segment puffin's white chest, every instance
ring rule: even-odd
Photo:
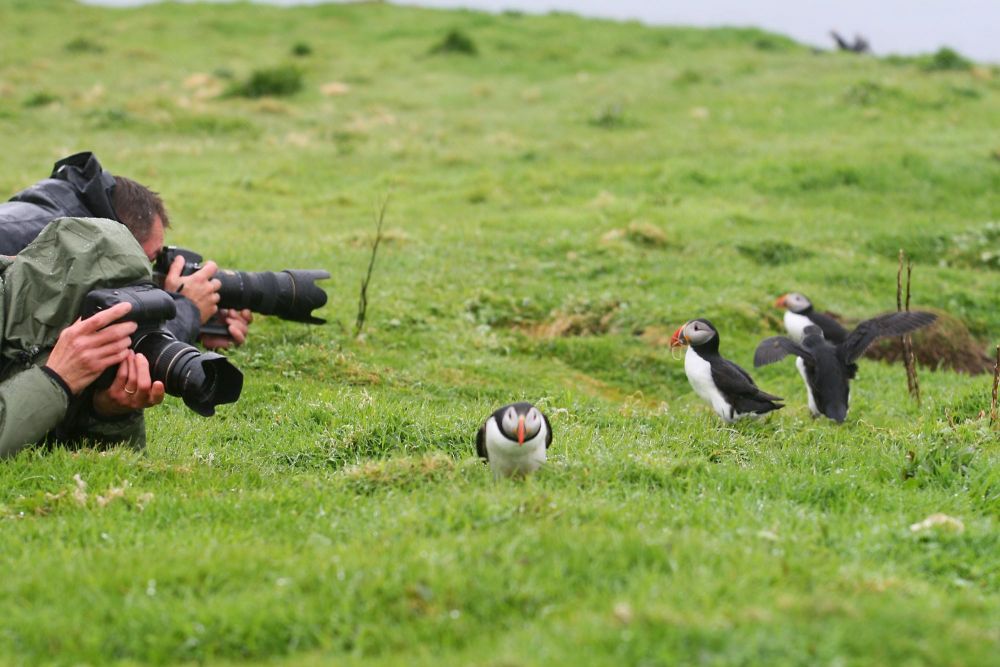
[[[796,367],[797,367],[806,387],[808,399],[808,406],[813,416],[817,416],[820,414],[807,375],[804,360],[800,357],[796,357]]]
[[[496,477],[505,476],[521,476],[529,474],[537,470],[546,461],[546,445],[547,432],[544,422],[538,433],[531,439],[521,444],[506,438],[500,431],[495,419],[490,419],[486,426],[486,435],[485,439],[490,467]]]
[[[703,358],[689,346],[685,355],[685,372],[694,391],[704,400],[710,404],[715,412],[727,422],[733,422],[734,418],[732,406],[718,389],[712,377],[711,364]]]
[[[797,343],[801,344],[804,338],[804,329],[814,323],[806,316],[788,311],[784,313],[784,324],[790,338]]]

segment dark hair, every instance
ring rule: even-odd
[[[119,221],[126,226],[136,239],[141,243],[145,242],[149,237],[156,216],[160,217],[164,228],[169,227],[169,219],[162,201],[157,193],[142,185],[126,177],[115,176],[115,186],[111,195],[112,205]]]

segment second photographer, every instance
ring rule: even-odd
[[[152,262],[163,249],[165,231],[169,226],[169,219],[161,198],[144,186],[130,179],[113,175],[105,171],[92,153],[78,153],[56,162],[51,176],[18,193],[9,201],[0,205],[0,255],[15,255],[35,239],[52,220],[63,217],[90,217],[117,220],[127,227]],[[191,343],[197,340],[212,350],[245,343],[252,314],[249,310],[218,310],[220,281],[213,279],[217,268],[214,262],[205,262],[197,272],[183,276],[184,262],[179,258],[164,274],[163,288],[174,295],[178,314],[165,326],[180,340]],[[202,326],[211,319],[216,324],[218,333],[202,334]]]

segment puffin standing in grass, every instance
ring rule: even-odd
[[[685,357],[685,371],[691,385],[697,394],[711,405],[714,410],[725,422],[730,423],[747,416],[758,416],[785,407],[780,403],[783,399],[760,390],[747,372],[736,364],[722,357],[719,353],[720,338],[717,330],[708,320],[699,318],[687,322],[676,330],[671,339],[671,348],[688,345]]]
[[[546,416],[529,402],[518,402],[500,408],[493,413],[479,430],[476,437],[476,449],[479,456],[488,461],[495,478],[504,477],[523,477],[537,470],[546,460],[546,451],[552,440],[552,429]]]
[[[754,365],[758,367],[778,361],[790,354],[797,357],[796,364],[805,381],[810,411],[815,418],[821,414],[839,423],[845,420],[849,408],[850,380],[854,379],[858,368],[855,362],[877,338],[901,335],[932,323],[937,317],[931,313],[916,311],[884,314],[862,322],[840,343],[836,345],[826,339],[820,327],[812,325],[805,327],[803,339],[799,342],[783,336],[770,337],[761,342],[755,352]]]
[[[785,308],[784,323],[787,332],[794,341],[801,344],[805,335],[805,328],[809,326],[816,326],[820,328],[826,340],[834,344],[840,344],[846,339],[848,332],[838,321],[823,313],[817,312],[808,298],[800,293],[790,292],[778,298],[775,303],[776,307]]]

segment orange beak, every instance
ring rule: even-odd
[[[519,417],[518,426],[518,430],[517,432],[519,445],[523,445],[525,438],[525,418],[523,415]]]
[[[670,348],[679,347],[687,344],[687,342],[684,338],[682,334],[683,329],[685,325],[681,325],[673,334],[670,341]]]
[[[775,307],[782,308],[786,307],[787,294],[778,298],[774,303]]]

